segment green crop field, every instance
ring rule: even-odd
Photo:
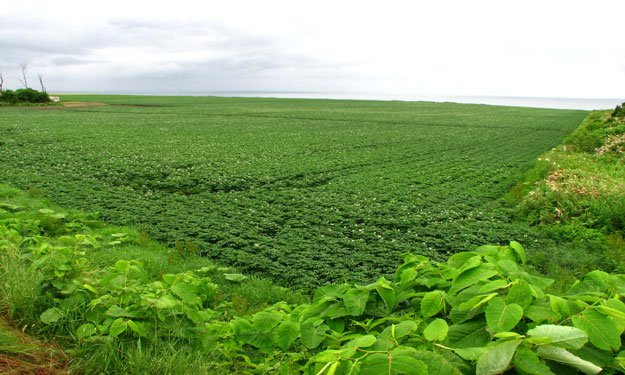
[[[43,194],[60,205],[99,212],[102,218],[113,223],[138,226],[158,240],[177,245],[184,251],[198,251],[224,264],[274,279],[284,285],[303,287],[334,281],[366,281],[394,271],[402,254],[409,251],[438,259],[486,243],[506,243],[513,238],[532,250],[532,241],[526,228],[510,221],[509,209],[501,198],[542,153],[559,144],[565,135],[577,127],[588,112],[581,111],[537,109],[442,103],[189,97],[67,96],[62,99],[105,102],[106,106],[62,109],[0,108],[0,181]]]

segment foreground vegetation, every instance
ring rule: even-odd
[[[560,143],[563,137],[577,127],[588,112],[456,104],[282,99],[103,96],[62,97],[66,100],[105,102],[106,106],[45,111],[5,108],[0,111],[0,178],[36,195],[43,195],[67,207],[99,212],[107,222],[134,226],[172,247],[177,243],[189,252],[199,252],[223,264],[234,265],[248,273],[266,276],[285,286],[302,288],[342,281],[372,282],[381,275],[391,276],[398,260],[407,250],[441,261],[458,251],[467,251],[485,243],[505,244],[514,238],[526,244],[529,252],[567,254],[567,246],[556,247],[553,240],[536,233],[524,224],[510,221],[511,209],[500,198],[542,154]]]
[[[591,272],[561,295],[549,293],[552,280],[525,271],[526,253],[519,243],[512,242],[507,246],[483,246],[473,251],[454,254],[446,263],[434,262],[422,256],[407,254],[392,279],[381,278],[367,285],[337,284],[317,288],[312,301],[212,264],[203,259],[163,248],[130,229],[106,226],[89,215],[61,210],[4,185],[0,189],[0,310],[15,324],[26,327],[33,333],[53,335],[67,347],[72,360],[72,368],[91,373],[223,373],[398,374],[497,374],[512,370],[522,374],[615,373],[625,370],[625,352],[621,352],[625,318],[625,275],[611,275],[601,271]]]

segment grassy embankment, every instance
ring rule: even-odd
[[[535,253],[533,261],[539,271],[565,283],[593,269],[599,268],[621,272],[625,270],[625,243],[622,236],[625,226],[625,166],[624,147],[625,121],[623,117],[611,116],[613,111],[593,111],[576,130],[565,139],[562,145],[553,149],[539,158],[535,167],[528,172],[524,181],[518,183],[507,196],[518,205],[517,220],[526,221],[542,234],[554,241],[553,245]]]

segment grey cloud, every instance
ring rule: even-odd
[[[50,20],[13,20],[8,27],[0,29],[0,66],[16,67],[21,62],[28,62],[31,68],[47,67],[50,85],[71,90],[92,90],[170,90],[174,87],[195,90],[255,89],[255,86],[281,81],[291,85],[297,84],[283,77],[322,76],[333,70],[346,68],[317,61],[314,57],[291,53],[288,46],[280,40],[240,31],[219,23],[181,22],[165,20],[140,20],[128,18],[109,19],[106,23],[80,30],[74,25],[66,25]],[[128,49],[129,57],[128,63],[122,62],[112,63],[107,60],[108,49]],[[149,56],[153,52],[157,57],[154,61],[139,65],[131,58],[134,49]],[[84,71],[83,66],[89,66],[89,74]],[[202,56],[202,51],[210,52]],[[168,62],[163,56],[169,56]]]
[[[100,63],[104,61],[104,60],[96,58],[91,57],[87,57],[67,55],[55,57],[50,60],[51,65],[57,66],[78,65],[84,65]]]
[[[92,55],[94,50],[120,41],[121,39],[105,30],[96,28],[86,29],[79,29],[73,26],[69,26],[49,20],[15,19],[10,19],[0,30],[0,64],[5,65],[18,63],[24,61],[39,64],[50,64],[49,60],[57,56],[70,56],[76,59],[87,58]]]

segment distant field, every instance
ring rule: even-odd
[[[486,243],[504,243],[513,238],[532,249],[525,228],[510,222],[508,210],[500,198],[521,176],[537,156],[558,144],[564,135],[576,128],[588,112],[578,111],[429,103],[319,100],[178,97],[76,96],[70,100],[110,103],[106,106],[44,110],[28,108],[0,108],[0,179],[9,184],[43,193],[58,204],[101,213],[102,218],[114,223],[137,225],[165,243],[187,242],[187,251],[197,250],[221,262],[270,277],[286,285],[305,286],[347,279],[360,282],[394,270],[402,253],[409,251],[439,258]]]

